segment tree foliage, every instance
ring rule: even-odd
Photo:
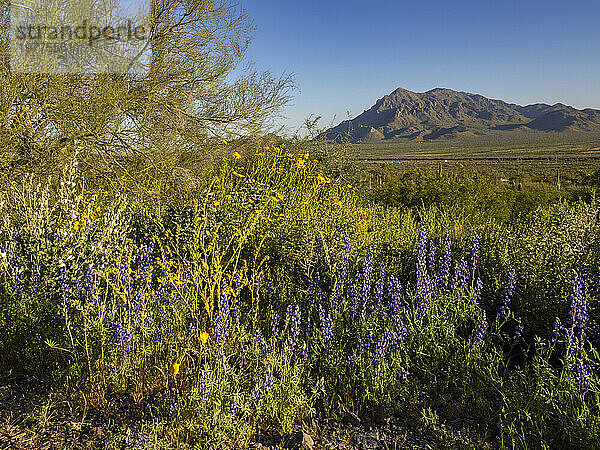
[[[246,51],[252,39],[253,25],[243,9],[226,0],[151,0],[144,16],[149,38],[137,56],[137,69],[109,72],[89,66],[89,70],[72,73],[35,73],[35,68],[25,71],[11,70],[20,54],[11,54],[8,1],[3,0],[0,67],[0,147],[3,153],[2,162],[5,169],[44,170],[59,165],[62,159],[78,150],[94,156],[97,165],[102,158],[110,168],[133,155],[163,164],[180,160],[182,154],[197,155],[203,152],[213,140],[257,133],[267,127],[271,120],[288,100],[294,83],[287,73],[278,78],[267,72],[258,72],[246,58]],[[91,15],[101,13],[105,20],[107,8],[111,10],[111,20],[116,23],[123,18],[117,5],[107,0],[101,4],[93,2],[84,9]],[[82,0],[52,0],[58,10],[65,11],[68,5]],[[103,48],[98,45],[98,55]]]

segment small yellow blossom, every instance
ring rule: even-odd
[[[173,362],[171,368],[171,373],[175,376],[179,373],[180,365],[181,364]]]
[[[237,152],[233,152],[232,155],[236,160],[241,158],[241,155],[236,151]]]
[[[330,183],[331,179],[326,176],[320,173],[319,174],[317,177],[318,182],[321,184],[326,184]]]
[[[204,331],[202,332],[201,332],[199,336],[202,343],[205,344],[207,343],[209,336],[210,335],[206,332]]]

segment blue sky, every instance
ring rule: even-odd
[[[555,103],[560,102],[577,107],[600,107],[600,5],[597,1],[479,0],[432,1],[426,0],[412,2],[375,0],[367,1],[351,0],[347,1],[239,0],[253,20],[257,28],[249,53],[259,69],[267,69],[276,74],[294,71],[300,91],[295,93],[293,102],[284,112],[286,118],[280,122],[294,131],[311,114],[322,115],[322,126],[358,115],[380,98],[398,87],[421,92],[437,87],[466,91],[521,104],[537,102]]]

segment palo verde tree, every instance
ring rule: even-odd
[[[253,25],[243,9],[225,0],[152,0],[137,11],[135,24],[143,29],[143,38],[134,45],[116,41],[114,34],[124,21],[125,12],[115,0],[49,0],[45,2],[24,2],[30,17],[50,17],[73,27],[82,26],[87,35],[83,40],[73,34],[65,38],[59,54],[50,55],[51,63],[22,64],[25,57],[15,45],[19,32],[12,23],[8,0],[2,0],[0,48],[0,144],[4,169],[27,169],[56,167],[64,156],[78,150],[93,156],[95,161],[104,159],[108,168],[134,156],[167,165],[181,159],[181,155],[197,155],[209,147],[212,140],[255,133],[265,128],[289,98],[293,83],[290,75],[275,77],[268,72],[257,72],[246,58],[246,51],[252,39]],[[48,18],[41,29],[38,20],[33,37],[47,44],[58,37]],[[43,5],[44,11],[35,10]]]

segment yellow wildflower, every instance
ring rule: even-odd
[[[207,343],[209,336],[210,335],[206,332],[204,331],[202,332],[201,332],[199,336],[202,343],[205,344]]]
[[[171,368],[171,373],[175,376],[179,373],[180,365],[181,364],[173,362]]]
[[[232,155],[236,160],[241,158],[241,155],[236,151],[237,152],[233,152]]]
[[[330,183],[331,179],[326,176],[320,173],[319,174],[317,177],[318,182],[321,184],[326,184]]]

